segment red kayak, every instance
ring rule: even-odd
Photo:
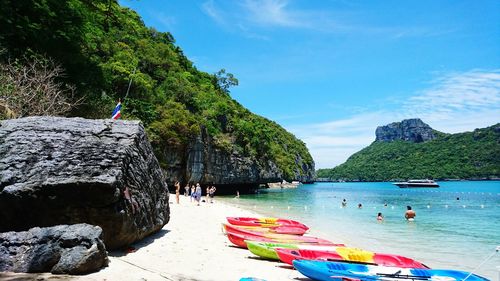
[[[241,248],[247,248],[247,243],[246,245],[245,240],[257,241],[262,242],[275,242],[284,243],[305,244],[326,245],[324,246],[333,245],[337,245],[330,241],[323,239],[315,237],[303,236],[290,235],[280,234],[275,234],[271,237],[248,234],[239,233],[235,233],[228,231],[226,234],[229,240],[235,245]]]
[[[406,268],[429,268],[421,263],[412,259],[402,256],[396,255],[375,253],[354,248],[342,247],[338,247],[334,251],[314,250],[286,249],[283,248],[275,249],[276,252],[281,261],[291,265],[293,265],[293,260],[314,260],[343,261],[347,261],[372,264],[395,267]]]
[[[225,232],[230,231],[240,233],[260,234],[264,233],[283,234],[299,235],[303,235],[307,231],[303,228],[288,226],[281,226],[268,228],[266,227],[246,226],[242,226],[227,224],[222,223]]]
[[[310,228],[305,225],[297,221],[285,219],[277,218],[263,218],[241,217],[227,217],[227,221],[232,225],[251,226],[269,227],[290,226],[301,228],[307,230]]]

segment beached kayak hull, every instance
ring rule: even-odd
[[[284,235],[281,237],[278,236],[268,237],[257,235],[244,234],[240,233],[236,233],[229,231],[225,233],[230,242],[239,247],[243,248],[247,248],[247,243],[246,245],[245,240],[268,242],[294,243],[299,244],[313,244],[330,245],[334,245],[330,241],[319,238],[306,236],[296,236],[292,235],[292,237]]]
[[[280,234],[299,235],[303,235],[308,231],[303,228],[291,226],[281,226],[271,227],[249,226],[244,226],[227,224],[223,223],[223,227],[224,231],[230,230],[234,232],[249,233],[254,233],[252,234],[259,233]]]
[[[316,244],[294,243],[285,243],[273,242],[253,241],[245,240],[248,249],[254,254],[262,258],[275,260],[279,260],[279,256],[275,250],[277,248],[302,249],[306,249],[327,250],[334,251],[338,247],[343,247],[345,244]]]
[[[346,247],[339,247],[332,251],[316,250],[312,249],[288,249],[280,248],[276,249],[276,252],[281,261],[292,265],[294,260],[315,260],[336,261],[340,262],[345,261],[374,264],[378,265],[399,267],[404,268],[429,268],[421,263],[412,259],[403,256],[377,253],[366,251],[361,249]]]
[[[297,221],[287,219],[275,218],[264,218],[242,217],[227,217],[227,221],[231,224],[235,225],[250,226],[270,227],[285,226],[290,226],[299,227],[307,230],[310,228],[305,225]]]
[[[302,274],[314,280],[327,281],[364,280],[362,281],[377,280],[406,281],[411,280],[446,281],[461,281],[469,274],[468,272],[453,270],[429,269],[421,269],[407,268],[391,267],[372,265],[367,265],[350,263],[304,260],[295,260],[293,263],[294,267]],[[487,281],[488,279],[473,274],[466,280],[471,281]]]

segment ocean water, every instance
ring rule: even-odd
[[[444,268],[471,271],[475,269],[487,258],[492,257],[474,272],[493,280],[500,280],[500,252],[495,252],[496,247],[500,245],[500,181],[458,181],[456,182],[439,182],[440,188],[424,188],[402,189],[387,182],[367,183],[317,183],[309,185],[302,185],[297,188],[272,191],[264,191],[254,195],[241,195],[239,199],[228,197],[219,198],[228,203],[245,209],[254,210],[264,215],[292,218],[301,221],[334,242],[343,242],[350,246],[357,247],[376,252],[404,255],[415,259],[433,268]],[[403,218],[407,205],[411,205],[417,214],[414,222],[408,222]],[[375,219],[379,211],[383,214],[384,219],[381,223]],[[348,206],[341,208],[341,202],[345,197]],[[362,209],[358,208],[358,203],[362,203]]]

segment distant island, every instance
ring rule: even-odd
[[[457,180],[477,180],[500,179],[500,123],[486,128],[477,129],[472,132],[468,132],[453,134],[447,134],[435,130],[419,119],[408,119],[400,122],[391,123],[385,126],[381,126],[376,129],[376,139],[371,145],[354,154],[344,163],[331,169],[318,169],[317,174],[318,181],[388,181],[412,179]]]

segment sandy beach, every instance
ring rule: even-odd
[[[238,280],[243,277],[254,277],[269,280],[310,280],[283,263],[263,260],[254,255],[247,250],[233,247],[222,232],[221,223],[225,222],[227,216],[258,216],[258,214],[232,206],[216,200],[212,203],[202,203],[198,206],[187,197],[181,196],[180,204],[175,204],[175,195],[170,195],[171,221],[159,232],[132,246],[136,251],[117,251],[109,253],[109,266],[95,273],[83,276],[66,276],[47,274],[0,274],[0,279],[12,280],[146,280]]]

